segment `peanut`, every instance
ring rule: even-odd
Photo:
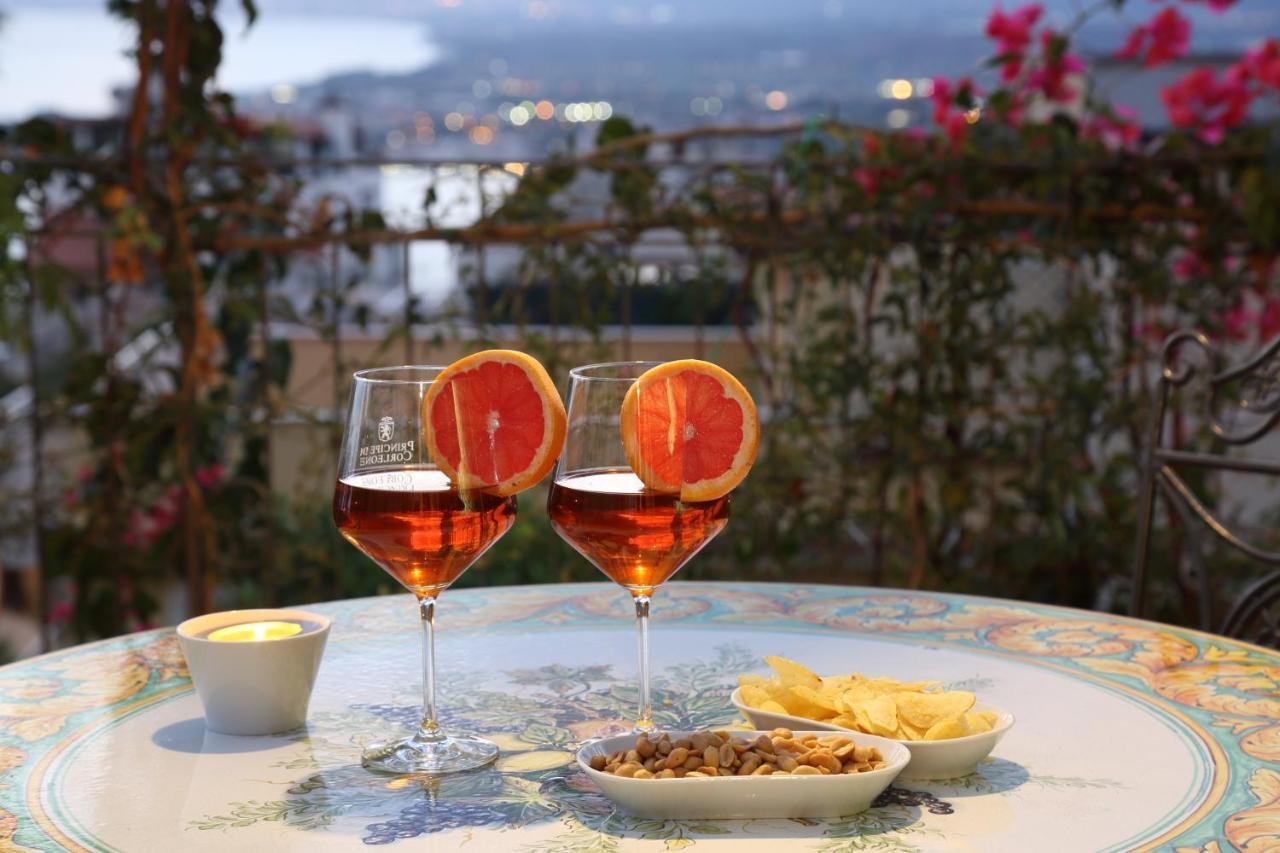
[[[667,732],[657,736],[640,735],[631,749],[593,755],[588,762],[592,769],[620,776],[642,779],[661,779],[699,777],[786,775],[824,775],[861,773],[886,766],[883,756],[875,748],[858,746],[851,738],[841,735],[797,735],[789,729],[780,728],[747,741],[722,730],[696,732],[673,741]]]

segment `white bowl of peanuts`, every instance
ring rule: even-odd
[[[904,745],[877,736],[845,732],[781,730],[734,732],[724,730],[621,735],[587,743],[576,753],[579,766],[620,810],[643,818],[676,819],[827,818],[863,812],[905,767],[911,755]]]

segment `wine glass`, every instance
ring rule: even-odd
[[[417,597],[422,625],[423,717],[417,732],[409,737],[371,744],[363,751],[362,762],[366,768],[393,773],[447,774],[486,765],[497,758],[497,745],[472,735],[446,734],[439,726],[435,699],[434,620],[437,597],[514,524],[517,499],[457,488],[433,460],[423,436],[423,400],[443,366],[403,366],[356,371],[340,454],[333,506],[334,520],[342,535]]]
[[[548,511],[553,528],[571,546],[633,597],[638,629],[639,703],[635,731],[653,731],[650,685],[648,621],[652,593],[725,528],[729,513],[729,496],[703,501],[681,501],[678,495],[657,492],[646,487],[629,464],[621,436],[620,414],[625,396],[640,375],[660,362],[620,362],[584,366],[571,369],[567,437],[548,498]]]

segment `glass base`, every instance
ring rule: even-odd
[[[415,736],[403,739],[369,744],[362,753],[362,765],[367,769],[383,773],[444,775],[483,767],[495,761],[499,752],[498,746],[490,741],[470,735],[444,735],[430,740]]]

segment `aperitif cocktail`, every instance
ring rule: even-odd
[[[612,580],[637,595],[649,595],[725,528],[729,514],[729,496],[706,501],[682,502],[678,496],[649,490],[631,469],[602,469],[576,472],[555,480],[548,499],[549,518],[556,532]]]
[[[671,362],[630,362],[590,365],[571,369],[567,437],[548,498],[548,513],[554,529],[568,543],[633,597],[637,627],[639,700],[635,729],[642,732],[654,729],[650,699],[648,626],[651,595],[726,527],[729,515],[729,493],[746,475],[755,459],[759,433],[756,408],[744,386],[722,368],[704,361],[686,360]]]
[[[498,745],[474,735],[445,733],[439,724],[435,698],[434,619],[438,597],[512,526],[517,508],[515,494],[534,485],[550,470],[561,448],[564,431],[564,407],[545,369],[533,358],[517,351],[490,350],[470,355],[446,367],[408,366],[357,371],[340,451],[332,509],[335,523],[344,537],[417,596],[421,627],[423,714],[416,734],[364,745],[362,766],[383,772],[440,775],[481,767],[497,759]]]
[[[458,490],[439,469],[389,471],[350,475],[338,481],[333,500],[333,512],[336,525],[344,537],[417,596],[435,595],[450,585],[513,525],[516,513],[515,496],[499,497],[480,490]]]

